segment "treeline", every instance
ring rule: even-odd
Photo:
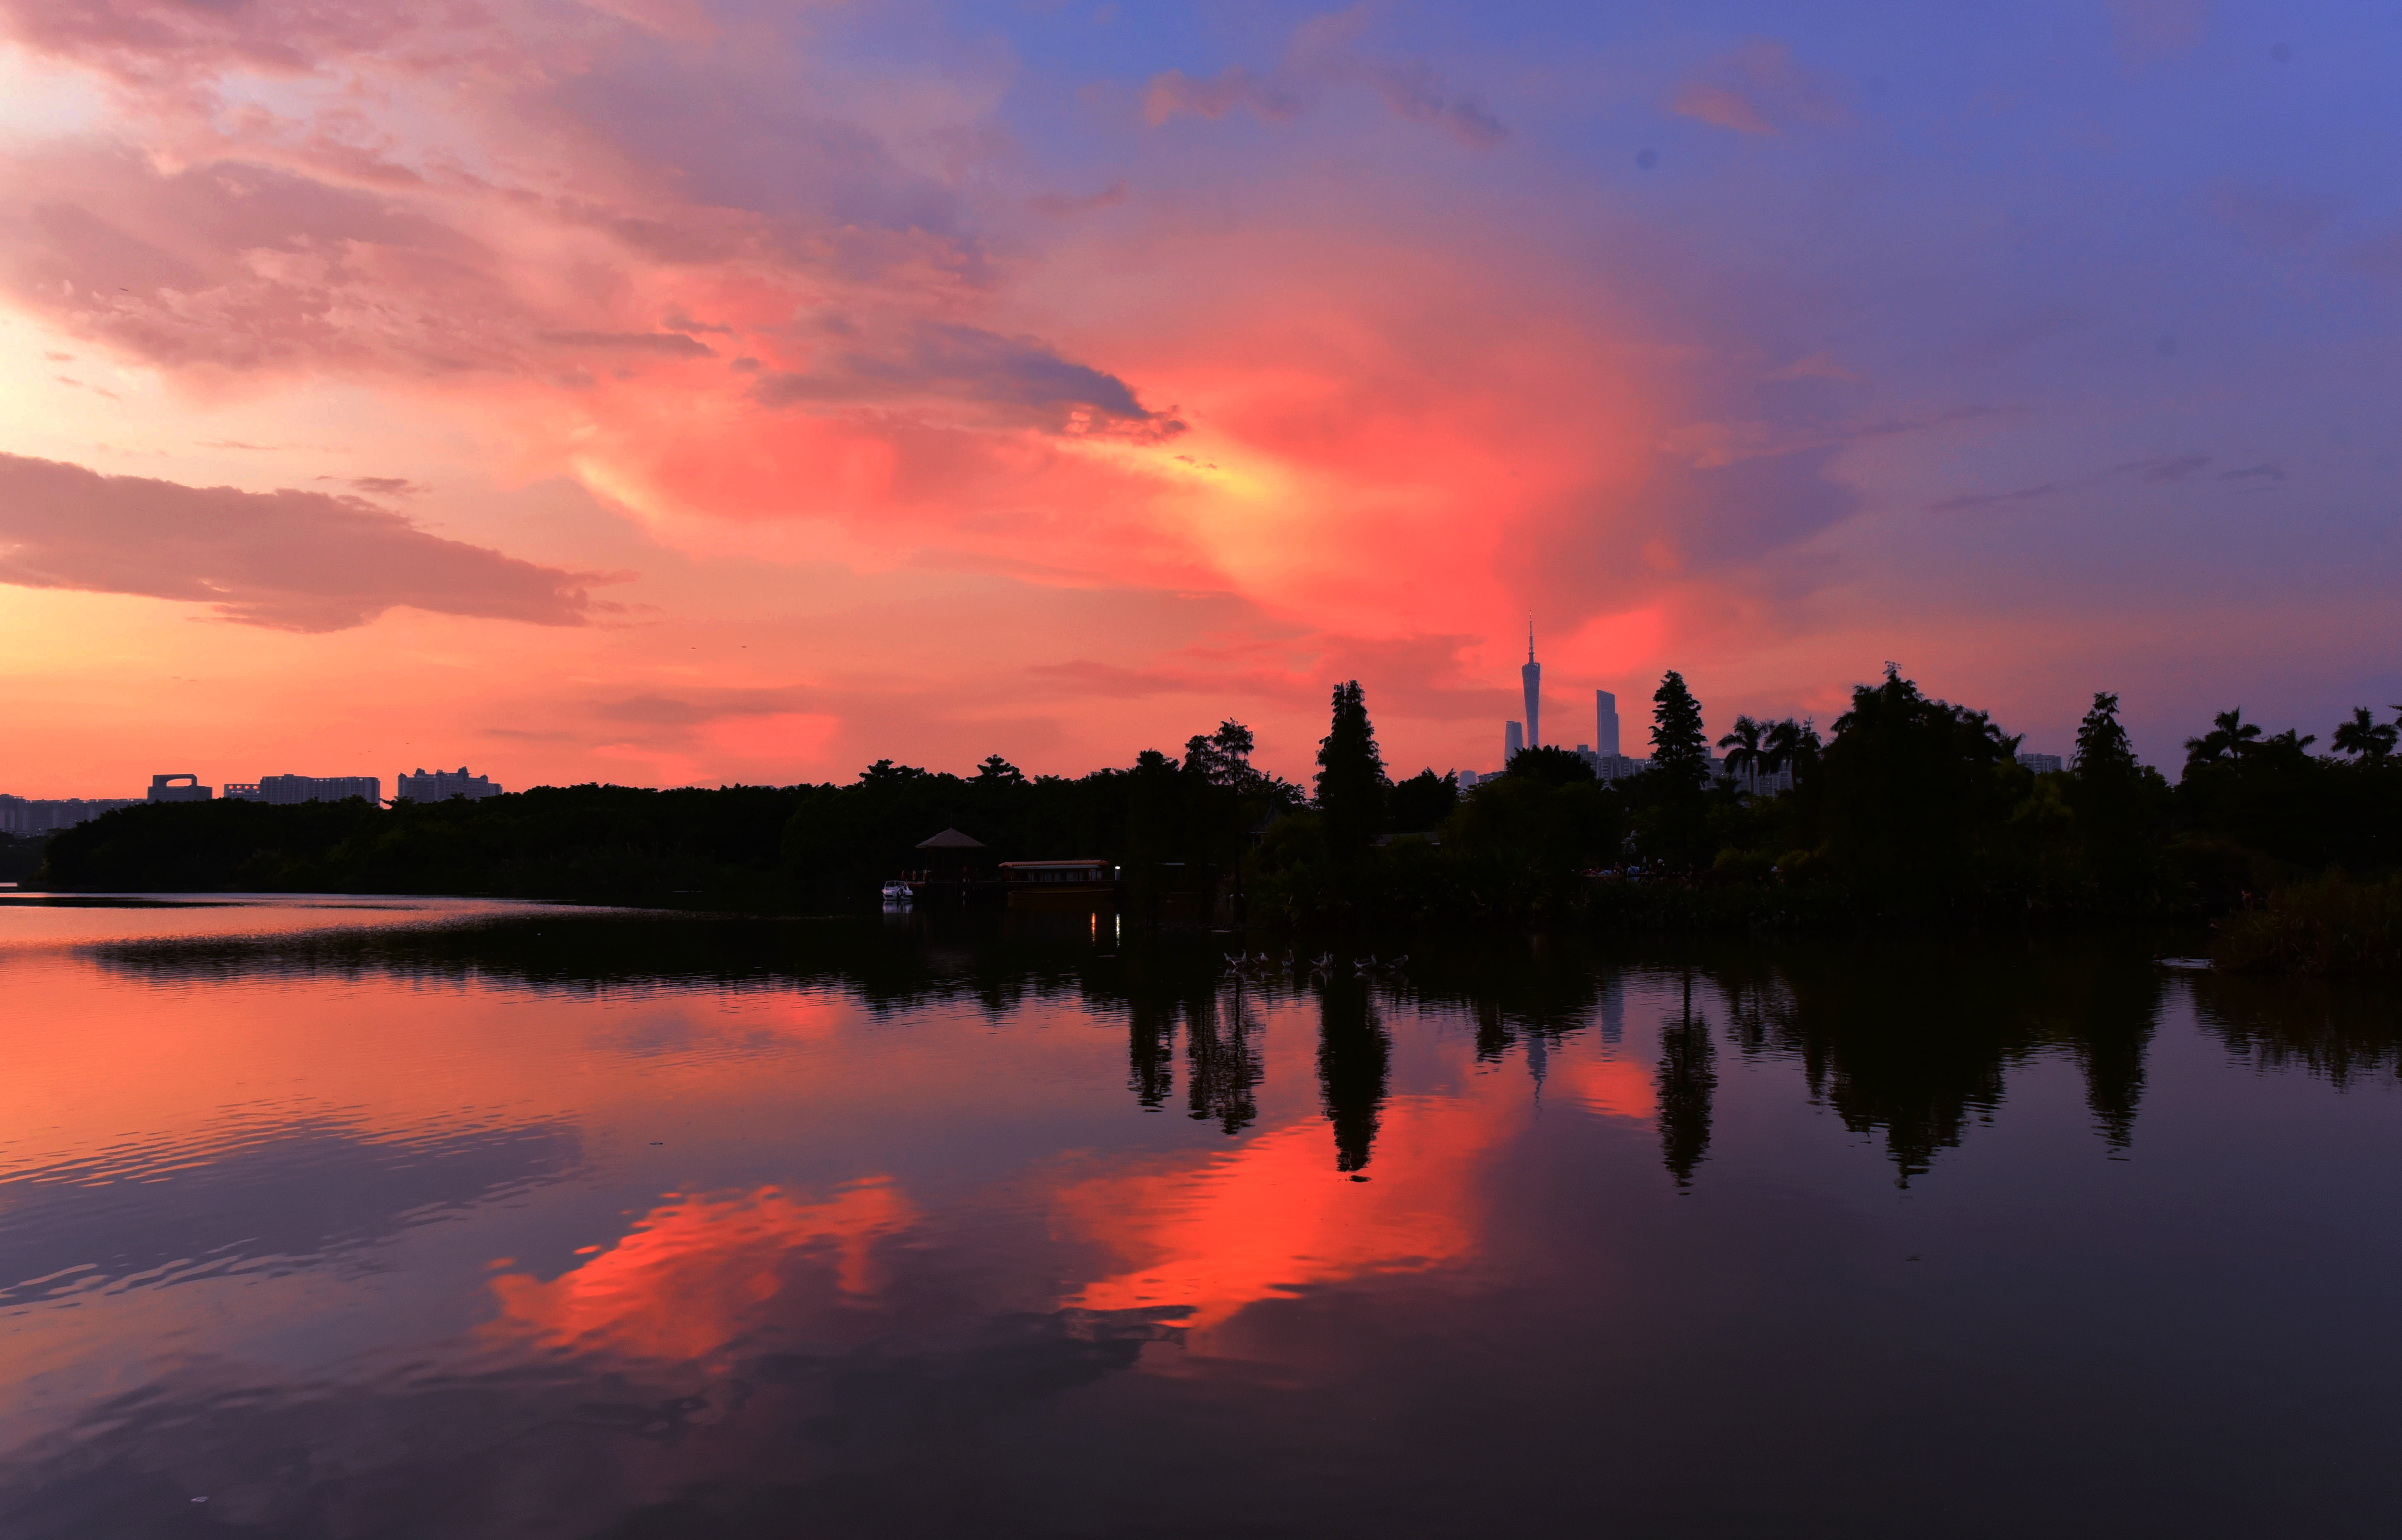
[[[157,804],[123,809],[51,835],[40,881],[50,887],[93,891],[171,892],[219,891],[487,895],[620,903],[668,903],[706,895],[730,904],[783,905],[791,895],[776,853],[802,790],[743,786],[668,791],[583,785],[435,804],[400,803],[385,809],[361,800],[280,805],[246,801]]]
[[[41,870],[49,835],[46,832],[29,835],[0,834],[0,882],[21,883],[35,878]]]
[[[496,894],[593,901],[828,909],[865,904],[884,880],[928,862],[916,846],[948,827],[980,841],[979,862],[1085,857],[1119,865],[1137,905],[1167,888],[1193,900],[1184,912],[1290,928],[1453,926],[1581,914],[1608,925],[1698,928],[2064,914],[2200,914],[2239,910],[2302,878],[2328,884],[2261,955],[2374,956],[2375,936],[2312,950],[2312,929],[2402,865],[2402,771],[2395,727],[2362,710],[2338,728],[2329,754],[2295,732],[2270,736],[2231,710],[2192,740],[2176,783],[2135,760],[2112,694],[2096,694],[2065,769],[2040,776],[2017,763],[2020,742],[1981,711],[1929,697],[1892,667],[1820,736],[1815,722],[1738,720],[1719,740],[1732,777],[1714,777],[1702,705],[1673,671],[1655,692],[1649,772],[1605,785],[1579,755],[1538,747],[1463,796],[1451,777],[1389,777],[1359,683],[1340,684],[1306,790],[1252,766],[1253,736],[1238,722],[1084,777],[1028,777],[996,754],[965,777],[878,761],[849,784],[653,791],[587,784],[436,804],[205,803],[131,807],[51,837],[40,880],[67,888]]]
[[[2312,754],[2312,736],[2269,735],[2230,710],[2191,740],[2176,784],[2135,759],[2113,694],[2096,694],[2063,771],[2040,775],[2018,763],[2020,742],[1981,711],[1930,697],[1891,667],[1879,683],[1859,686],[1825,739],[1810,721],[1765,723],[1740,717],[1719,740],[1731,776],[1714,777],[1701,705],[1673,671],[1655,692],[1650,771],[1606,786],[1581,757],[1547,747],[1521,751],[1501,777],[1479,784],[1420,841],[1363,840],[1401,790],[1387,781],[1355,684],[1338,689],[1314,806],[1268,832],[1254,889],[1268,913],[1294,922],[1346,914],[1368,925],[1579,911],[1616,924],[1696,928],[1877,921],[1913,923],[2048,914],[2202,915],[2258,909],[2287,916],[2275,950],[2255,946],[2238,956],[2338,956],[2359,968],[2402,961],[2391,940],[2392,890],[2351,880],[2402,868],[2402,761],[2395,754],[2397,728],[2358,709],[2335,734],[2335,754]],[[2323,884],[2312,906],[2287,902],[2286,887],[2306,878]],[[2318,929],[2346,914],[2343,933],[2324,946]],[[1746,790],[1789,777],[1790,789],[1769,796]]]
[[[383,808],[360,801],[279,805],[244,802],[164,804],[124,809],[52,836],[39,880],[54,887],[92,891],[304,891],[485,895],[616,903],[835,910],[871,901],[883,881],[927,863],[916,846],[944,829],[958,829],[982,844],[979,862],[1084,857],[1125,867],[1137,897],[1167,881],[1207,904],[1234,877],[1249,834],[1306,802],[1303,790],[1252,767],[1253,736],[1236,722],[1190,739],[1180,758],[1148,749],[1131,765],[1072,777],[1028,776],[995,754],[966,777],[879,761],[850,784],[657,791],[592,784]]]

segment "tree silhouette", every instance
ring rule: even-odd
[[[2075,775],[2095,780],[2129,778],[2136,775],[2139,767],[2129,737],[2117,717],[2120,697],[2114,693],[2095,692],[2092,705],[2080,722],[2070,767]]]
[[[2402,731],[2395,724],[2378,723],[2367,707],[2356,707],[2351,718],[2337,726],[2332,737],[2332,746],[2338,752],[2354,755],[2366,760],[2382,761],[2394,752]]]
[[[1677,671],[1667,671],[1654,695],[1654,723],[1650,735],[1653,749],[1649,776],[1661,778],[1654,782],[1679,791],[1699,791],[1710,777],[1710,759],[1701,707]]]
[[[1365,850],[1383,828],[1387,778],[1359,681],[1337,684],[1332,693],[1331,733],[1321,741],[1316,762],[1320,767],[1315,782],[1318,804],[1324,823],[1329,848],[1340,857],[1355,857]]]
[[[1787,718],[1768,727],[1763,736],[1760,748],[1762,768],[1771,775],[1788,765],[1793,769],[1797,786],[1816,766],[1822,747],[1813,721],[1805,718],[1799,722]]]
[[[1979,846],[2009,813],[2010,797],[1995,767],[2012,766],[2019,739],[2002,732],[1985,713],[1926,696],[1890,663],[1881,684],[1856,686],[1850,708],[1838,722],[1824,761],[1829,826],[1839,859],[1855,873],[1890,895],[1901,887],[1941,888],[1972,866]]]
[[[1504,773],[1510,776],[1530,779],[1545,785],[1559,785],[1594,781],[1596,777],[1592,767],[1583,757],[1570,750],[1549,745],[1523,749],[1510,758]]]
[[[977,785],[1015,787],[1025,785],[1027,778],[1022,771],[999,754],[995,753],[987,757],[978,766],[974,780]]]
[[[1249,763],[1255,747],[1254,734],[1245,725],[1231,718],[1223,721],[1214,734],[1194,736],[1186,743],[1185,768],[1210,785],[1242,793],[1250,793],[1264,777]]]
[[[1456,773],[1439,776],[1429,767],[1392,787],[1388,800],[1391,827],[1397,832],[1420,832],[1432,831],[1456,809],[1459,797]]]
[[[2067,795],[2091,873],[2100,888],[2122,901],[2144,892],[2151,865],[2156,805],[2150,784],[2160,784],[2137,761],[2128,736],[2118,719],[2119,697],[2115,693],[2096,692],[2078,732]]]
[[[2243,721],[2241,706],[2215,716],[2213,731],[2185,741],[2188,767],[2230,760],[2241,760],[2252,751],[2263,733],[2259,725]]]
[[[1766,765],[1766,736],[1771,730],[1767,725],[1746,715],[1739,715],[1729,734],[1718,740],[1718,748],[1729,749],[1724,762],[1730,775],[1743,777],[1751,789],[1756,790],[1758,777]]]

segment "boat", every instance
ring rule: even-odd
[[[915,894],[911,885],[904,881],[894,880],[884,885],[881,891],[882,901],[889,905],[905,905],[912,902]]]

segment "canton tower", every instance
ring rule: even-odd
[[[1528,660],[1522,669],[1525,716],[1525,744],[1528,749],[1539,747],[1543,743],[1539,729],[1540,665],[1535,660],[1533,626],[1530,619]]]

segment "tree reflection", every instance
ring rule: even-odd
[[[1705,1156],[1710,1138],[1714,1093],[1717,1088],[1716,1053],[1706,1016],[1694,1010],[1690,971],[1684,979],[1682,1010],[1678,1018],[1663,1024],[1658,1084],[1658,1122],[1663,1162],[1680,1189],[1689,1187],[1692,1173]]]
[[[1319,1076],[1323,1108],[1334,1133],[1338,1171],[1356,1174],[1369,1164],[1386,1095],[1389,1067],[1389,1039],[1369,990],[1360,982],[1338,979],[1329,983],[1320,995]]]
[[[1191,1118],[1201,1121],[1216,1119],[1228,1135],[1236,1134],[1257,1120],[1255,1091],[1263,1075],[1254,1037],[1256,1030],[1243,989],[1238,984],[1226,998],[1222,1011],[1216,993],[1188,1006],[1186,1024],[1188,1061],[1188,1102]]]
[[[1879,1138],[1905,1185],[1999,1107],[2009,1069],[2045,1053],[2078,1063],[2098,1133],[2113,1151],[2132,1143],[2164,979],[2133,945],[1903,939],[1882,945],[1796,941],[1711,943],[1687,948],[1674,973],[1619,962],[1573,937],[1557,935],[1428,945],[1403,972],[1377,969],[1377,986],[1344,967],[1320,990],[1319,1089],[1345,1173],[1369,1163],[1387,1086],[1389,1040],[1373,990],[1398,990],[1418,1009],[1456,1007],[1486,1065],[1523,1050],[1533,1074],[1581,1033],[1615,1047],[1628,1024],[1630,995],[1674,991],[1658,1048],[1656,1112],[1665,1168],[1687,1183],[1709,1152],[1720,1045],[1749,1062],[1796,1060],[1811,1094],[1856,1134]],[[1105,912],[914,914],[871,923],[555,910],[455,926],[308,933],[245,940],[110,943],[89,953],[104,969],[161,982],[278,974],[437,978],[595,994],[628,988],[836,989],[880,1013],[958,1001],[1003,1018],[1044,999],[1125,1015],[1129,1091],[1146,1110],[1177,1103],[1177,1029],[1184,1029],[1186,1112],[1236,1135],[1256,1127],[1264,1076],[1258,1007],[1295,987],[1253,968],[1229,982],[1223,941],[1194,935],[1124,936]],[[2204,975],[2192,983],[2204,1024],[2263,1067],[2295,1062],[2338,1081],[2395,1069],[2394,1023],[2367,998],[2309,985]]]
[[[2232,1052],[2262,1073],[2298,1068],[2325,1079],[2339,1090],[2375,1080],[2402,1081],[2402,1013],[2395,1011],[2391,984],[2207,973],[2190,980],[2197,1020]]]
[[[2125,952],[2061,952],[1931,943],[1872,953],[1800,948],[1779,958],[1782,1000],[1753,988],[1756,1010],[1743,1029],[1763,1046],[1799,1054],[1810,1090],[1856,1134],[1881,1134],[1902,1185],[1928,1170],[1940,1150],[1958,1146],[1971,1121],[1989,1121],[2002,1101],[2007,1070],[2047,1050],[2066,1050],[2081,1066],[2099,1129],[2113,1150],[2130,1144],[2162,986],[2147,960]]]
[[[1130,996],[1126,1003],[1129,1041],[1128,1086],[1141,1105],[1152,1111],[1160,1108],[1173,1093],[1176,1015],[1173,1007],[1138,993]]]

